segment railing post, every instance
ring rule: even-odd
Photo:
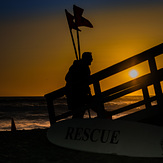
[[[157,70],[156,62],[154,57],[153,57],[148,60],[150,69],[152,76],[153,77],[155,81],[154,82],[154,88],[157,100],[158,105],[161,109],[161,105],[163,104],[162,99],[163,101],[162,96],[162,91],[160,81],[159,82],[158,78],[156,74]]]
[[[101,91],[100,85],[99,81],[96,81],[93,83],[94,87],[95,95],[99,101],[98,104],[100,106],[97,106],[101,109],[104,109],[104,103],[102,102]]]
[[[147,109],[151,108],[150,96],[149,95],[148,88],[146,86],[142,88],[143,95],[145,103],[145,105]]]
[[[61,88],[57,90],[47,94],[44,96],[46,98],[48,113],[49,115],[50,125],[54,124],[56,121],[55,110],[53,102],[54,100],[65,95],[65,87]]]
[[[46,98],[47,106],[49,117],[50,125],[54,124],[56,122],[55,117],[55,113],[54,108],[53,99],[49,97],[44,97]]]

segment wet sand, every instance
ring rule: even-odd
[[[163,158],[136,158],[132,157],[120,156],[105,154],[100,154],[85,152],[77,151],[60,147],[54,145],[49,142],[46,136],[47,130],[41,130],[37,130],[21,131],[17,131],[13,133],[11,132],[0,132],[0,162],[3,163],[33,163],[31,162],[38,163],[52,163],[50,162],[59,163],[87,163],[85,162],[94,163],[128,163],[161,163],[163,162]]]

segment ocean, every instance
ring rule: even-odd
[[[49,117],[48,116],[47,105],[44,97],[0,97],[0,131],[10,131],[11,129],[11,120],[13,117],[17,130],[25,130],[38,129],[42,129],[50,127]],[[143,97],[141,96],[125,96],[107,103],[105,103],[105,109],[109,111],[115,110],[122,107],[139,101],[143,99]],[[67,103],[65,97],[58,99],[54,101],[54,108],[55,106],[56,115],[58,115],[68,111]],[[124,112],[113,116],[113,119],[129,114],[138,110],[146,108],[144,107],[146,106],[142,106],[133,109],[127,112]],[[91,116],[92,118],[96,117],[96,112],[95,114],[92,110],[91,112]],[[86,112],[85,114],[85,118],[89,117],[87,112]]]

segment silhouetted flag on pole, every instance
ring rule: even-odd
[[[66,9],[65,11],[66,15],[69,27],[71,29],[79,30],[78,27],[74,21],[73,22],[74,16],[70,14]]]
[[[76,58],[78,61],[78,57],[76,48],[73,36],[72,29],[78,30],[77,31],[78,33],[79,30],[77,26],[73,20],[74,19],[74,15],[73,17],[65,8],[65,12],[66,14],[67,20],[69,27],[69,29],[72,41],[75,53]]]
[[[90,23],[91,22],[83,17],[82,16],[84,9],[81,8],[75,5],[73,5],[74,16],[75,18],[75,22],[77,26],[84,26],[88,27],[93,28],[93,25]]]

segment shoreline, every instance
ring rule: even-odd
[[[163,158],[140,158],[134,157],[120,156],[108,154],[102,154],[86,152],[74,150],[69,149],[57,146],[49,142],[46,135],[47,133],[47,129],[34,129],[32,130],[17,130],[16,132],[6,131],[1,131],[0,134],[0,144],[1,142],[0,151],[0,159],[2,163],[13,162],[25,162],[23,163],[32,162],[36,162],[34,163],[41,162],[54,162],[59,163],[63,162],[70,163],[74,163],[79,162],[77,163],[88,162],[93,163],[100,162],[121,163],[138,163],[136,162],[143,163],[149,163],[153,162],[157,163],[161,163],[163,162]]]

